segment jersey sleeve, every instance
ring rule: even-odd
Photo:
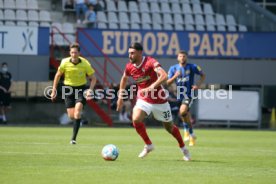
[[[125,68],[125,71],[124,72],[127,77],[131,76],[130,75],[130,71],[128,63]]]
[[[94,69],[89,62],[89,61],[86,60],[87,65],[86,66],[86,72],[87,76],[89,76],[95,73],[95,70]]]
[[[169,68],[168,75],[168,79],[172,78],[174,76],[175,72],[174,73],[174,68],[172,66]]]
[[[200,66],[199,66],[195,64],[193,64],[193,69],[196,74],[201,75],[203,74],[203,72]]]
[[[153,66],[153,70],[154,69],[158,67],[161,67],[161,65],[157,60],[153,59],[151,59],[151,63],[150,61],[152,68]]]
[[[64,73],[65,69],[64,65],[65,67],[65,60],[62,60],[60,66],[58,67],[58,71],[61,71],[59,72]]]

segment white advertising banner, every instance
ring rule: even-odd
[[[1,26],[0,29],[0,54],[10,54],[31,55],[37,55],[38,51],[38,28],[32,27],[23,27],[5,26]]]
[[[227,98],[221,99],[214,95],[214,99],[208,98],[202,98],[198,100],[198,120],[221,120],[244,121],[258,121],[259,117],[259,93],[255,91],[233,91],[231,92],[227,91]]]

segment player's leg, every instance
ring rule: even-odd
[[[190,135],[189,131],[191,130],[192,132],[191,122],[190,124],[190,119],[187,117],[189,116],[188,111],[189,108],[187,104],[181,104],[180,108],[179,109],[179,113],[183,124],[184,132],[184,141],[188,141],[189,139],[189,135]]]
[[[167,103],[154,105],[153,106],[152,112],[154,117],[156,120],[161,121],[166,130],[176,139],[178,143],[180,148],[184,155],[184,157],[183,159],[187,161],[190,160],[190,155],[188,150],[185,146],[185,144],[183,140],[180,132],[178,128],[172,121],[172,116],[170,106],[168,102]]]
[[[132,119],[134,128],[136,129],[136,131],[140,136],[143,140],[145,144],[144,148],[138,157],[143,158],[150,152],[154,149],[154,147],[147,133],[145,125],[143,122],[144,118],[148,115],[149,115],[151,111],[150,108],[150,104],[138,99],[134,108],[133,109]]]

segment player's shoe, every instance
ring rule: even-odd
[[[154,145],[152,144],[150,145],[145,145],[143,150],[139,155],[138,157],[141,158],[143,158],[148,155],[148,153],[154,150]]]
[[[189,146],[194,146],[196,141],[194,140],[196,140],[196,136],[194,135],[190,135],[189,144]]]
[[[183,158],[184,161],[190,161],[191,159],[190,154],[188,149],[184,147],[184,148],[181,149],[184,155]]]
[[[74,140],[72,140],[71,139],[70,144],[74,145],[72,144],[76,144],[78,143]]]
[[[190,136],[189,132],[184,130],[184,141],[189,141],[190,137]]]

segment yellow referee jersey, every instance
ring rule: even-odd
[[[67,57],[69,58],[64,58],[61,62],[61,63],[58,69],[60,72],[64,74],[64,83],[65,85],[74,86],[81,86],[86,84],[87,82],[86,76],[89,76],[95,73],[95,71],[91,66],[89,62],[89,61],[82,57],[79,57],[80,61],[78,64],[75,64],[71,62],[71,57]]]

